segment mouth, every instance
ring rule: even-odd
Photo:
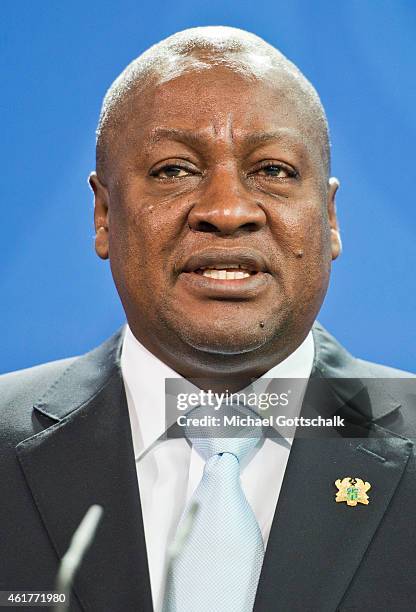
[[[217,264],[212,267],[202,267],[195,270],[194,272],[208,278],[220,280],[232,281],[246,279],[258,272],[254,270],[251,270],[243,265],[235,263],[233,264]]]
[[[203,293],[207,297],[222,299],[245,299],[257,295],[259,291],[267,285],[271,279],[270,269],[264,257],[258,252],[252,249],[234,248],[225,249],[215,249],[193,254],[180,269],[180,278],[186,282],[193,292]]]
[[[219,280],[241,280],[255,274],[262,272],[268,272],[269,268],[265,259],[262,254],[255,250],[251,249],[245,249],[233,247],[226,249],[212,249],[193,254],[180,268],[184,273],[196,273],[209,278],[213,278]]]

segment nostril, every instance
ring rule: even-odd
[[[214,224],[206,221],[199,221],[194,227],[193,229],[200,232],[211,233],[218,233],[222,230]],[[237,230],[244,230],[249,232],[253,232],[258,230],[259,228],[258,224],[254,222],[249,222],[239,226]]]
[[[216,232],[218,232],[218,228],[215,225],[205,221],[199,221],[196,226],[195,228],[197,231],[209,233]]]
[[[258,224],[254,222],[249,222],[244,224],[239,228],[252,232],[257,231],[259,228]]]

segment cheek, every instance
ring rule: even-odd
[[[152,250],[159,245],[163,247],[177,237],[186,218],[187,203],[185,198],[172,200],[159,194],[158,197],[149,192],[142,180],[129,177],[125,182],[123,188],[116,193],[117,204],[117,225],[122,226],[129,243],[134,244],[139,242]]]
[[[171,213],[170,206],[162,207],[149,201],[141,201],[139,205],[134,197],[130,196],[127,201],[119,202],[114,206],[109,225],[109,250],[110,262],[113,276],[120,294],[124,294],[125,298],[140,304],[144,306],[149,300],[149,295],[154,299],[157,294],[160,300],[167,285],[166,277],[170,269],[169,262],[170,254],[178,235],[178,224]]]
[[[270,217],[270,227],[276,242],[281,250],[296,260],[325,260],[330,254],[330,229],[321,204],[309,201],[291,201],[278,206]]]
[[[320,203],[306,201],[286,203],[279,208],[271,221],[270,225],[276,247],[282,263],[280,267],[281,280],[289,300],[291,300],[294,309],[306,309],[322,299],[328,285],[331,260],[330,233],[329,226],[322,207]]]

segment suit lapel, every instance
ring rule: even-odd
[[[91,547],[87,552],[74,584],[74,591],[84,609],[110,610],[115,611],[133,609],[151,612],[152,608],[144,533],[126,396],[116,355],[120,348],[120,336],[96,351],[78,360],[48,392],[35,408],[56,421],[51,427],[20,443],[17,448],[17,453],[38,510],[59,558],[66,552],[73,533],[90,505],[99,503],[104,509],[103,518]]]
[[[316,354],[313,371],[302,408],[302,415],[308,417],[320,415],[326,418],[338,415],[345,418],[346,427],[335,429],[313,431],[309,428],[297,431],[290,455],[272,525],[253,612],[268,612],[277,608],[288,612],[307,611],[334,612],[338,607],[379,525],[402,476],[413,447],[413,443],[378,426],[375,421],[398,410],[400,406],[383,387],[381,380],[359,379],[356,361],[319,326],[314,326]],[[335,480],[346,477],[358,477],[371,484],[368,506],[359,504],[354,508],[334,501],[337,491]]]
[[[401,477],[410,453],[411,445],[408,441],[398,438],[350,439],[334,437],[322,440],[295,439],[291,453],[272,526],[256,598],[255,612],[269,612],[277,608],[289,612],[301,610],[310,611],[335,612],[356,571],[392,497]],[[335,502],[336,489],[334,480],[348,476],[359,477],[370,482],[372,488],[368,493],[371,502],[366,506],[360,504],[355,507]]]

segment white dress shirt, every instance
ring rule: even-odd
[[[140,494],[154,611],[160,612],[162,608],[164,579],[167,560],[167,550],[174,537],[177,526],[187,503],[202,478],[204,461],[184,438],[158,439],[166,432],[165,415],[165,378],[182,378],[146,349],[134,336],[127,325],[124,337],[121,358],[121,367],[127,398]],[[266,438],[247,463],[241,466],[241,484],[246,497],[252,508],[257,520],[266,546],[290,451],[291,440],[285,445],[279,443],[273,438]],[[304,389],[311,373],[314,356],[314,345],[312,333],[310,332],[302,344],[282,362],[274,367],[252,385],[256,393],[266,389],[270,378],[293,378],[304,379],[305,383],[290,416],[297,416],[300,412]]]

